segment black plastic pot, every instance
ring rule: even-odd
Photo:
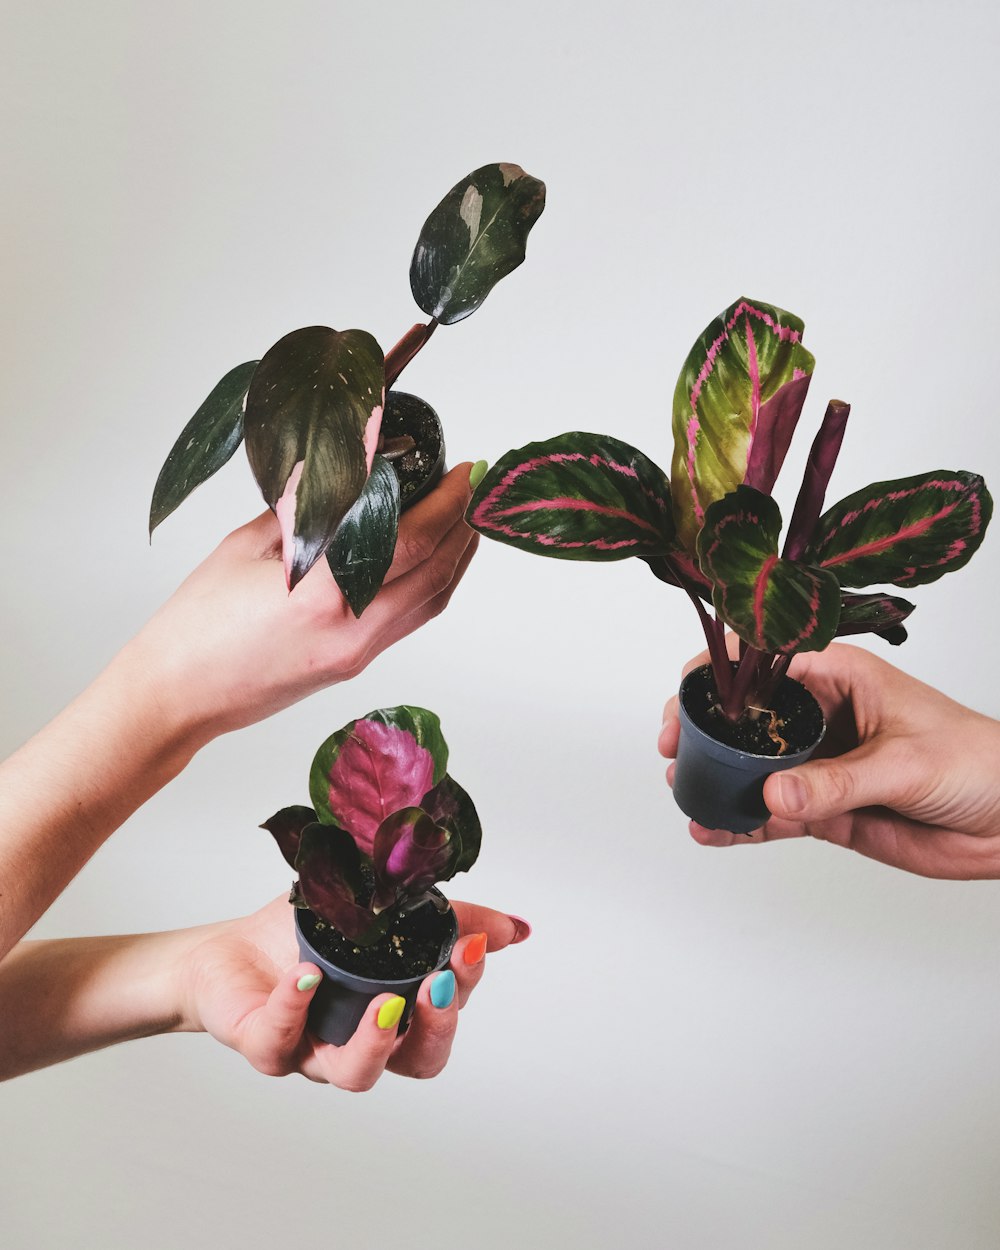
[[[445,470],[446,451],[442,424],[435,410],[421,398],[408,393],[391,390],[387,394],[381,429],[383,435],[387,440],[408,434],[416,443],[417,448],[392,462],[400,482],[401,507],[404,511],[426,495],[438,484]]]
[[[672,794],[677,804],[687,816],[706,828],[724,830],[737,834],[747,834],[763,825],[770,815],[763,798],[763,785],[768,776],[806,762],[822,740],[826,728],[820,707],[802,684],[786,676],[781,684],[794,686],[814,707],[820,723],[819,732],[810,743],[795,753],[778,756],[749,753],[716,740],[692,719],[689,700],[697,670],[685,678],[680,687],[679,712],[681,727]]]
[[[400,1036],[408,1026],[421,982],[431,973],[426,971],[401,979],[368,979],[345,971],[322,956],[315,948],[304,930],[314,918],[311,911],[295,908],[296,935],[302,960],[313,963],[322,971],[323,977],[310,1005],[308,1024],[311,1031],[323,1041],[339,1045],[346,1043],[355,1032],[368,1006],[375,997],[386,992],[404,997],[406,1004],[397,1032]],[[458,924],[454,912],[449,909],[450,929],[442,943],[440,957],[432,972],[446,967],[458,935]]]

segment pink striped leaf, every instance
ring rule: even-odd
[[[789,654],[826,648],[836,633],[840,611],[841,590],[836,578],[829,572],[778,556],[782,516],[773,498],[743,485],[709,506],[697,543],[702,570],[713,583],[713,601],[717,614],[748,644],[764,652]]]
[[[613,561],[632,556],[664,556],[673,540],[669,482],[662,470],[638,450],[609,436],[582,432],[571,432],[508,452],[491,468],[475,491],[466,517],[472,527],[489,537],[536,554],[576,560]]]
[[[840,618],[837,630],[837,637],[849,636],[865,633],[875,633],[893,645],[899,645],[907,639],[907,631],[903,623],[916,607],[903,598],[881,593],[861,595],[844,593],[842,597]]]
[[[820,518],[808,556],[811,561],[832,573],[843,586],[859,587],[888,583],[904,586],[923,585],[965,565],[981,544],[992,514],[992,499],[981,476],[969,472],[942,470],[870,485],[838,502]]]
[[[678,379],[673,400],[674,451],[671,476],[674,514],[680,543],[692,553],[708,506],[743,483],[769,494],[781,467],[802,408],[814,366],[814,357],[802,346],[803,322],[792,314],[768,304],[740,298],[706,328],[689,353]]]

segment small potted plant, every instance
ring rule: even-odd
[[[324,554],[340,589],[358,617],[379,591],[394,554],[400,511],[434,486],[444,470],[445,448],[440,421],[431,406],[418,397],[392,390],[401,373],[439,327],[463,320],[479,307],[499,280],[524,262],[527,236],[545,206],[545,186],[514,163],[485,165],[457,184],[427,218],[417,242],[410,267],[410,290],[429,321],[414,325],[386,355],[369,332],[316,326],[293,330],[262,356],[227,372],[182,431],[164,463],[154,489],[149,520],[150,534],[191,492],[226,463],[243,440],[257,485],[281,525],[284,566],[289,591]]]
[[[321,745],[310,768],[309,787],[313,806],[286,806],[263,824],[297,875],[290,897],[302,959],[315,963],[325,975],[310,1006],[309,1026],[320,1039],[340,1045],[351,1037],[373,997],[388,991],[407,1000],[398,1031],[406,1029],[422,978],[446,965],[459,932],[454,911],[436,886],[469,869],[479,856],[482,828],[471,797],[447,773],[448,750],[437,715],[420,707],[400,706],[376,710],[338,730]]]
[[[853,589],[928,583],[964,565],[980,546],[992,513],[992,500],[980,475],[947,469],[874,484],[855,492],[823,512],[825,494],[842,442],[850,406],[831,400],[813,444],[782,547],[782,516],[771,494],[803,406],[815,361],[802,344],[802,320],[774,306],[740,298],[710,324],[695,343],[681,371],[673,401],[674,451],[670,478],[639,450],[608,436],[575,431],[509,452],[493,466],[474,492],[467,519],[482,534],[531,552],[566,559],[612,561],[636,555],[664,582],[683,589],[697,609],[712,663],[686,677],[680,692],[681,729],[673,796],[686,814],[705,826],[744,833],[760,826],[768,815],[761,793],[766,774],[807,760],[824,733],[823,713],[810,693],[785,675],[795,653],[823,649],[836,637],[872,631],[896,646],[907,637],[904,622],[915,605],[880,589],[854,594]],[[739,659],[731,663],[724,641],[727,626],[739,636]]]

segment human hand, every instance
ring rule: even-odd
[[[453,901],[461,933],[447,970],[428,976],[421,986],[408,1030],[400,1039],[395,1026],[379,1028],[379,1010],[395,996],[382,994],[372,1002],[354,1036],[342,1048],[320,1042],[306,1031],[307,1010],[319,981],[310,986],[307,980],[320,972],[314,964],[300,962],[287,898],[283,895],[249,917],[212,927],[204,941],[191,949],[178,966],[179,1000],[184,1004],[179,1030],[204,1031],[244,1055],[254,1067],[268,1075],[282,1076],[297,1072],[312,1080],[357,1092],[370,1089],[385,1070],[421,1079],[437,1075],[447,1063],[455,1034],[458,1013],[483,975],[486,953],[523,941],[531,932],[525,922],[487,908]],[[440,1002],[454,984],[453,997],[443,1006],[435,1006],[431,996],[432,985]]]
[[[231,534],[189,577],[122,653],[121,659],[147,688],[152,683],[159,712],[181,737],[186,734],[204,742],[221,733],[254,723],[322,688],[357,675],[376,655],[444,610],[472,557],[479,537],[465,524],[470,464],[457,465],[432,492],[402,516],[395,558],[380,592],[360,619],[356,619],[338,590],[325,560],[320,560],[289,595],[285,585],[278,520],[269,511]]]
[[[808,763],[767,778],[763,796],[772,816],[762,828],[747,836],[709,830],[691,821],[691,835],[702,845],[721,846],[808,836],[849,848],[891,866],[938,879],[1000,878],[1000,722],[974,712],[861,648],[836,643],[824,651],[796,656],[789,673],[807,686],[822,706],[829,727],[816,757]],[[661,755],[673,759],[680,734],[676,695],[667,702],[658,744]],[[684,673],[708,661],[707,652],[687,664]],[[674,765],[669,766],[666,777],[672,785]],[[733,654],[738,642],[730,635],[730,649]]]

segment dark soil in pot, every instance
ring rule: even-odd
[[[698,728],[715,740],[747,754],[770,756],[795,755],[816,743],[823,732],[824,720],[822,712],[812,695],[797,681],[788,677],[781,682],[766,710],[755,720],[746,715],[734,724],[723,715],[718,705],[718,696],[711,666],[707,664],[689,675],[682,692],[685,711]]]
[[[393,980],[425,975],[439,966],[443,945],[452,936],[453,916],[450,910],[440,911],[430,902],[416,909],[399,915],[390,930],[370,946],[361,947],[305,909],[300,915],[300,926],[307,939],[320,955],[339,968],[355,976],[375,980]]]
[[[395,440],[402,439],[412,440],[413,445],[390,459],[400,484],[401,505],[404,510],[429,492],[439,481],[444,471],[445,451],[442,425],[436,413],[426,402],[411,394],[392,390],[387,394],[382,423],[382,437],[390,447]]]

